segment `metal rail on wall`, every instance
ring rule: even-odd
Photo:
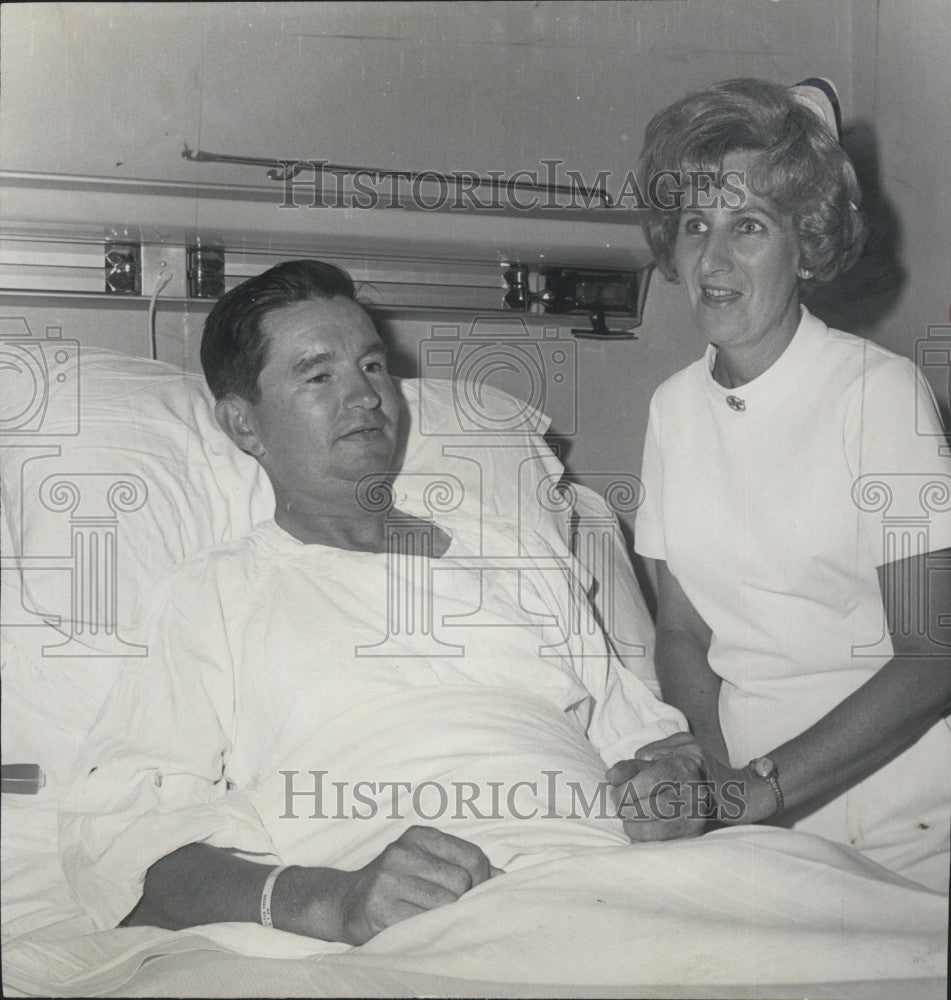
[[[456,189],[460,193],[487,186],[495,191],[524,190],[551,198],[560,195],[583,199],[590,205],[596,198],[605,209],[614,207],[613,198],[603,186],[591,188],[579,183],[565,184],[543,183],[515,177],[505,179],[500,176],[484,177],[474,173],[443,173],[431,170],[417,171],[337,164],[319,159],[302,160],[252,157],[195,150],[186,147],[181,154],[183,158],[193,162],[232,164],[265,167],[267,178],[282,183],[292,180],[305,170],[312,169],[317,174],[339,174],[377,179],[388,178],[407,181],[414,184],[429,182]],[[552,207],[557,207],[558,202],[552,202]]]

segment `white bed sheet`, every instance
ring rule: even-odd
[[[485,994],[503,984],[510,995],[532,995],[554,985],[566,995],[589,995],[594,989],[609,995],[731,995],[740,983],[757,995],[891,996],[899,983],[904,996],[942,996],[947,930],[947,900],[884,870],[851,851],[807,835],[757,826],[718,831],[697,840],[622,848],[592,848],[497,877],[450,905],[393,926],[360,948],[315,942],[253,925],[222,924],[175,933],[151,928],[130,928],[79,935],[72,920],[5,945],[4,982],[11,990],[69,996],[142,990],[179,995],[228,995],[249,990],[249,975],[275,993],[391,995],[420,992]],[[156,957],[186,954],[186,961],[169,958],[156,967]],[[264,961],[259,969],[236,956]]]

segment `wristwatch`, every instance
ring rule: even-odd
[[[778,772],[775,765],[769,757],[760,757],[752,760],[749,765],[751,772],[757,777],[769,784],[774,794],[777,807],[773,815],[782,811],[784,807],[783,793],[778,780]]]

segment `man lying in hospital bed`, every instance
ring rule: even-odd
[[[20,989],[85,992],[119,987],[150,957],[171,956],[137,973],[171,975],[183,953],[216,948],[253,956],[322,956],[318,969],[267,965],[272,990],[333,995],[363,973],[383,992],[461,992],[460,983],[552,984],[631,989],[634,984],[723,984],[895,980],[932,992],[943,973],[946,902],[846,850],[803,835],[742,826],[699,837],[698,771],[681,719],[613,658],[600,632],[571,625],[585,617],[583,571],[516,489],[509,507],[487,501],[502,477],[489,454],[469,486],[450,474],[423,504],[403,503],[410,479],[396,478],[396,508],[377,477],[362,476],[387,466],[398,423],[372,324],[346,294],[262,310],[269,343],[254,398],[232,394],[249,374],[239,363],[213,379],[221,425],[271,475],[278,503],[273,520],[186,563],[167,577],[155,599],[146,657],[127,659],[60,802],[64,867],[88,916],[5,944],[5,977]],[[659,739],[675,753],[612,771],[630,821],[623,823],[605,783],[605,768]],[[218,968],[214,993],[242,993],[247,979],[224,983]],[[691,961],[670,965],[671,940]],[[552,467],[539,455],[536,478],[541,486]],[[172,979],[159,977],[152,989],[168,993]],[[224,973],[249,974],[237,960]]]
[[[604,767],[685,729],[683,719],[612,662],[602,635],[569,634],[578,594],[567,568],[504,522],[484,518],[449,535],[440,525],[390,508],[385,483],[372,478],[390,470],[398,437],[398,403],[380,339],[345,273],[316,261],[282,264],[223,297],[207,322],[201,355],[221,424],[235,445],[259,460],[275,490],[276,516],[239,542],[189,560],[172,578],[157,604],[148,670],[127,673],[110,698],[82,758],[77,784],[65,797],[66,868],[83,903],[104,929],[119,923],[182,927],[232,920],[253,920],[317,938],[360,944],[397,921],[455,900],[498,870],[582,846],[626,842],[620,823],[609,816],[607,799],[585,831],[566,821],[571,793],[605,797]],[[687,746],[647,763],[628,792],[631,810],[641,805],[638,793],[662,782],[661,799],[702,775]],[[628,825],[637,840],[701,832],[699,810],[662,813],[648,800],[655,813]],[[434,622],[454,621],[452,628],[387,630],[387,590],[399,616],[430,600]],[[324,813],[325,783],[348,800],[343,808]],[[521,550],[530,556],[512,573],[503,555]],[[406,826],[431,817],[432,827]]]

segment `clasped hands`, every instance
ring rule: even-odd
[[[678,733],[641,747],[632,759],[619,761],[607,771],[606,777],[613,787],[616,803],[625,831],[633,842],[676,839],[701,835],[710,813],[709,787],[705,781],[706,775],[704,757],[698,742],[690,733]]]
[[[632,760],[620,761],[607,771],[606,777],[614,788],[625,830],[634,842],[698,836],[711,819],[721,825],[751,824],[771,819],[776,811],[776,799],[768,783],[752,776],[749,766],[737,768],[704,752],[694,736],[686,731],[641,747]]]

